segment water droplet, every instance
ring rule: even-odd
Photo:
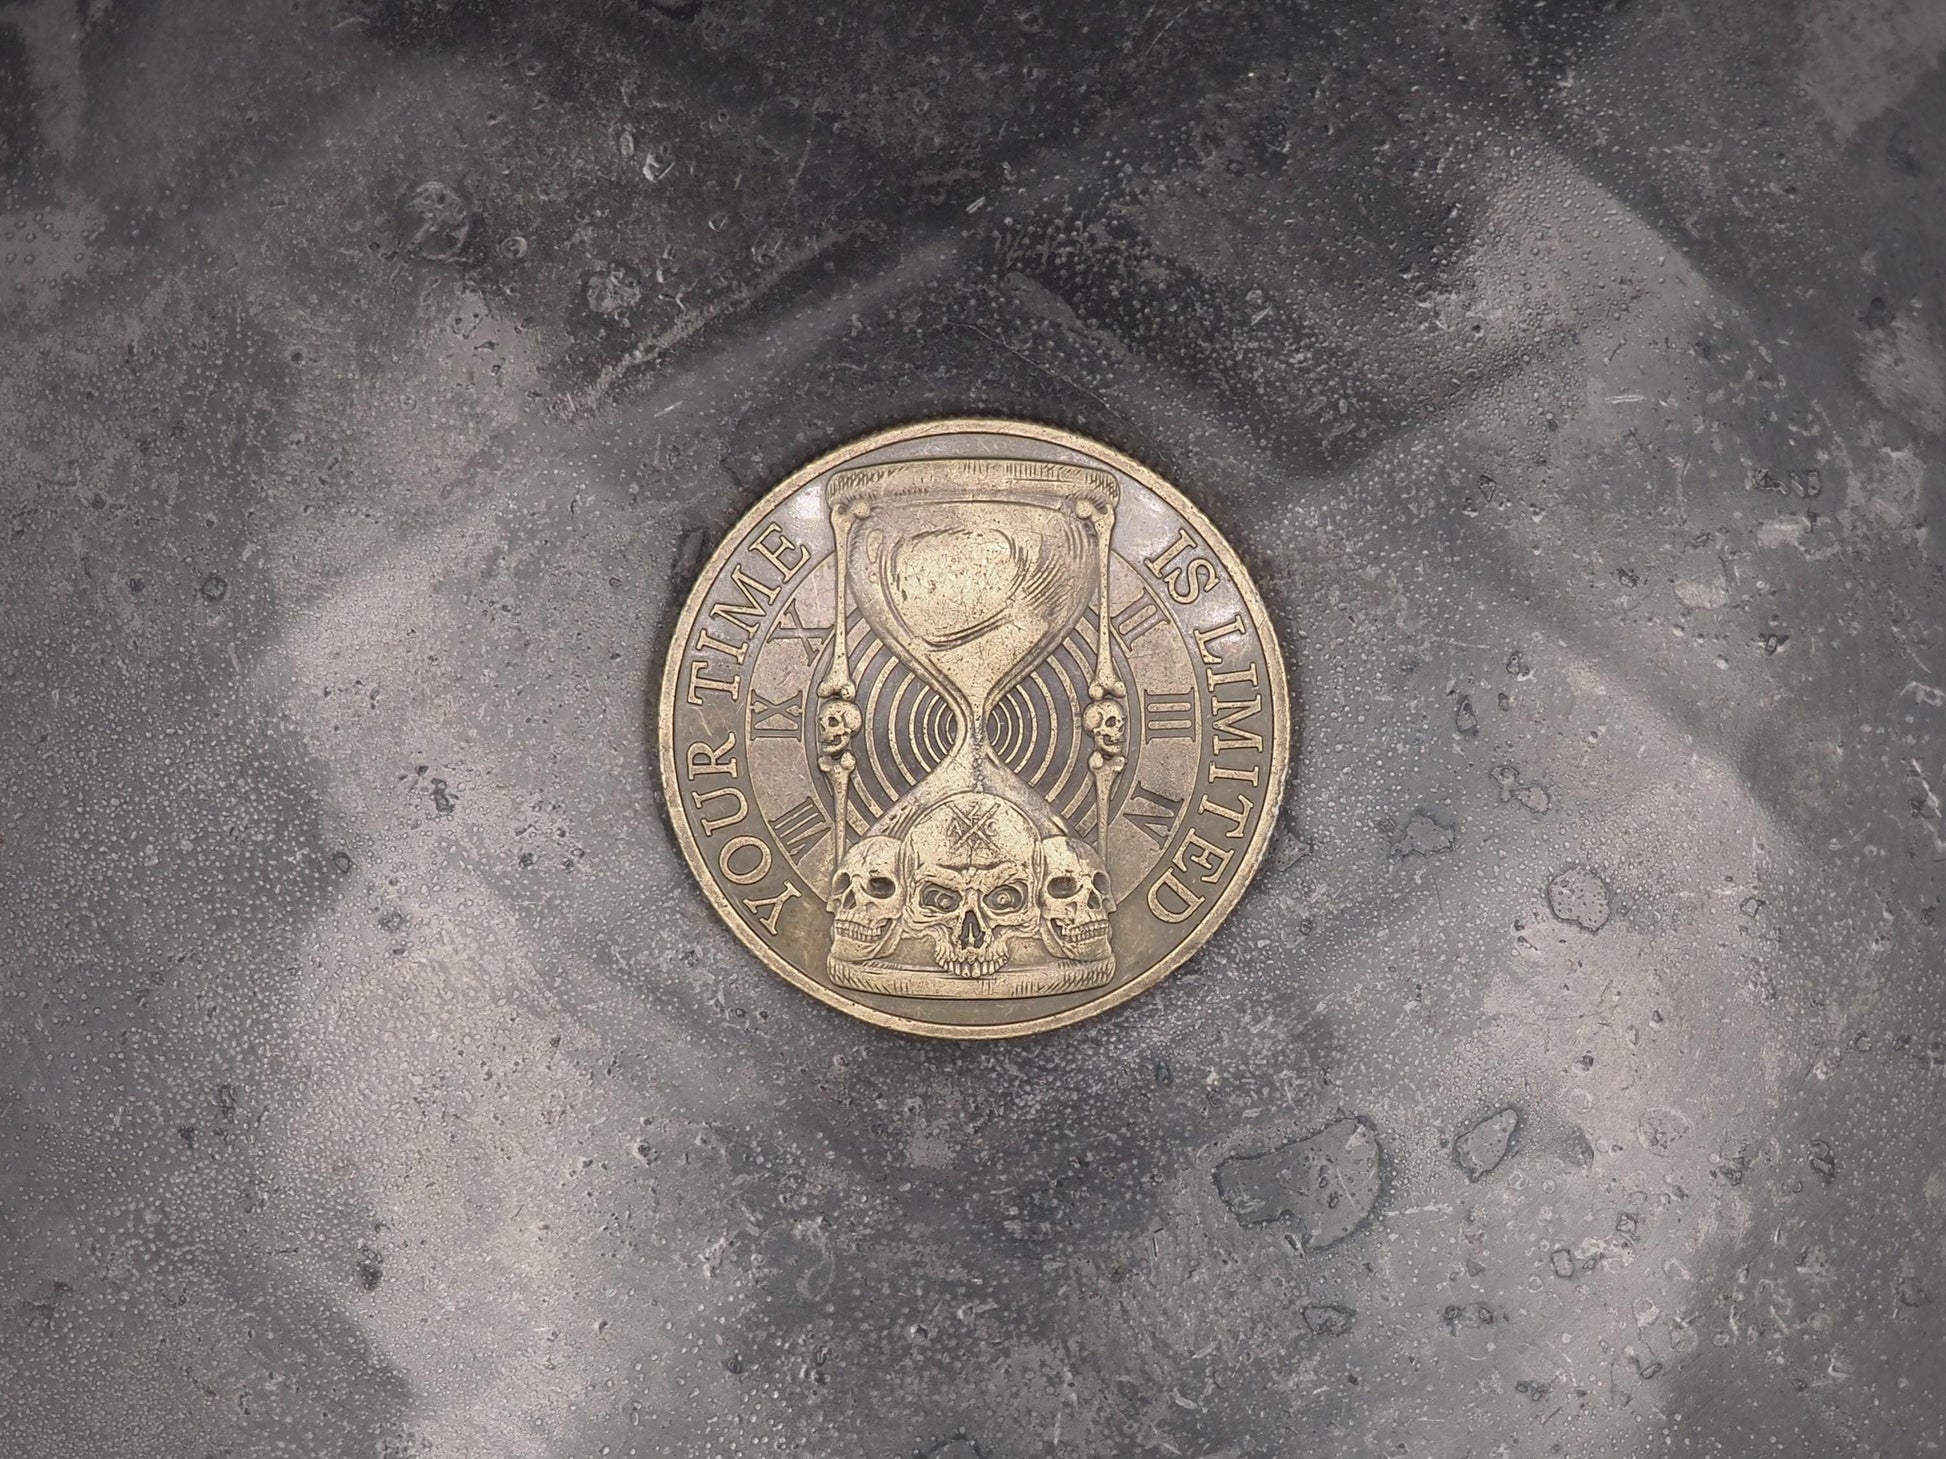
[[[1488,1115],[1466,1130],[1454,1142],[1454,1158],[1466,1174],[1469,1181],[1476,1181],[1496,1168],[1509,1154],[1519,1123],[1519,1113],[1513,1106],[1506,1106]]]
[[[1314,1335],[1332,1337],[1344,1335],[1350,1331],[1355,1319],[1355,1310],[1339,1304],[1314,1304],[1305,1306],[1302,1311],[1302,1317],[1307,1327]]]
[[[1346,1238],[1363,1224],[1378,1196],[1380,1181],[1380,1145],[1374,1128],[1362,1119],[1350,1117],[1335,1121],[1318,1132],[1256,1155],[1230,1157],[1219,1165],[1214,1176],[1219,1195],[1241,1225],[1254,1226],[1289,1217],[1298,1224],[1301,1250],[1320,1251]]]
[[[1600,876],[1586,866],[1574,865],[1563,870],[1550,881],[1547,888],[1547,900],[1551,912],[1557,920],[1575,925],[1589,932],[1596,932],[1605,926],[1611,915],[1611,891]]]

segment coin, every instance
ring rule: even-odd
[[[930,1036],[990,1039],[1061,1027],[1120,1004],[1181,966],[1235,907],[1261,861],[1280,803],[1292,735],[1285,670],[1266,610],[1237,555],[1182,494],[1132,458],[1069,432],[1006,419],[951,419],[905,426],[854,441],[793,473],[742,519],[706,564],[678,620],[663,669],[658,738],[664,796],[675,833],[704,891],[736,935],[771,969],[822,1001],[875,1024]]]

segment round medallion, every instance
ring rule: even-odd
[[[1180,966],[1233,909],[1258,866],[1274,825],[1289,756],[1290,716],[1284,667],[1266,611],[1237,556],[1182,494],[1135,461],[1078,435],[1009,419],[954,419],[907,426],[861,439],[804,467],[766,496],[715,551],[680,615],[663,674],[658,731],[664,792],[676,834],[703,888],[735,933],[773,970],[821,1000],[876,1024],[936,1037],[999,1038],[1063,1026],[1119,1004]]]

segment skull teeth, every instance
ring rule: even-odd
[[[877,924],[843,916],[834,917],[834,930],[840,939],[857,942],[876,943],[882,935],[885,926],[883,922]]]
[[[946,973],[959,978],[987,978],[998,972],[1008,962],[1008,948],[1003,943],[980,951],[969,950],[953,945],[934,945],[934,962]]]
[[[1055,940],[1061,950],[1071,956],[1099,953],[1099,944],[1106,941],[1109,933],[1109,924],[1104,918],[1052,924]]]
[[[946,964],[945,970],[955,976],[965,978],[984,978],[994,976],[1005,963],[1004,956],[987,957],[957,957]]]

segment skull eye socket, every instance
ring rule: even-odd
[[[1078,882],[1073,876],[1063,874],[1051,878],[1048,883],[1048,891],[1053,897],[1065,899],[1074,896],[1078,889]]]
[[[1026,889],[1018,883],[1008,883],[983,893],[983,902],[989,910],[1000,913],[1010,913],[1020,910],[1026,903]]]
[[[958,890],[936,883],[928,883],[919,894],[920,905],[926,912],[947,913],[958,909],[962,897]]]
[[[895,884],[891,878],[883,875],[869,877],[865,884],[866,893],[874,899],[883,900],[891,897],[895,890]]]
[[[1109,889],[1109,876],[1104,872],[1095,872],[1092,877],[1092,884],[1096,892],[1101,894],[1106,895]]]

